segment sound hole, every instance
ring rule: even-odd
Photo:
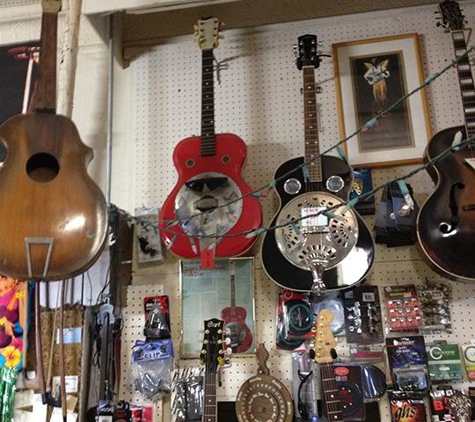
[[[28,175],[33,181],[40,182],[48,182],[54,179],[58,175],[59,171],[59,164],[57,159],[53,155],[46,153],[38,153],[31,156],[28,160],[26,166],[26,170]]]
[[[452,226],[449,224],[444,222],[439,225],[439,230],[444,234],[449,234],[452,230]]]

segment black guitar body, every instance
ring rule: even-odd
[[[450,278],[471,281],[475,280],[475,170],[464,159],[474,157],[473,147],[465,147],[452,153],[434,165],[429,174],[436,184],[435,190],[422,206],[417,219],[417,234],[420,247],[436,271]],[[461,141],[467,138],[464,125],[446,129],[436,134],[429,143],[427,153],[429,160],[452,146],[455,135],[459,132]]]
[[[339,197],[344,201],[348,199],[353,178],[351,168],[341,159],[331,156],[321,156],[322,174],[322,182],[305,182],[302,169],[291,172],[305,161],[303,157],[296,158],[283,163],[276,172],[274,179],[279,179],[288,173],[283,179],[276,183],[275,189],[280,199],[280,206],[269,227],[275,226],[280,212],[285,205],[299,195],[308,192],[319,191],[331,193]],[[324,272],[323,279],[328,290],[338,290],[348,288],[361,281],[368,273],[374,260],[374,242],[370,231],[361,217],[357,214],[359,230],[359,237],[356,245],[346,258],[335,267]],[[277,284],[284,288],[299,291],[310,291],[313,283],[312,273],[291,264],[282,254],[276,242],[275,231],[271,230],[265,234],[261,247],[261,256],[263,267],[268,276]],[[340,176],[344,183],[344,187],[337,193],[327,190],[326,181],[332,176]],[[294,194],[287,193],[284,188],[286,181],[292,178],[297,179],[302,187],[298,193]]]

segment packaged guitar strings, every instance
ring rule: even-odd
[[[388,394],[390,405],[391,422],[425,422],[427,421],[425,401],[421,395],[413,394],[410,395],[400,391],[390,391]]]

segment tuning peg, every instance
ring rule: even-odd
[[[231,339],[228,337],[225,338],[225,343],[226,345],[230,345],[231,343]]]
[[[229,347],[227,348],[226,349],[226,353],[228,356],[232,354],[232,349],[233,348]]]

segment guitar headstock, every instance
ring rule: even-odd
[[[204,19],[200,19],[194,27],[194,38],[197,43],[202,50],[211,50],[217,48],[219,44],[219,39],[223,38],[221,33],[224,27],[224,24],[214,17]]]
[[[317,50],[317,36],[308,34],[299,37],[297,47],[297,59],[296,61],[297,67],[300,71],[304,66],[312,66],[316,68],[320,67],[319,66],[320,60]]]
[[[322,309],[318,314],[315,326],[316,333],[315,342],[315,362],[320,363],[318,364],[332,363],[334,359],[333,355],[336,345],[336,341],[330,328],[330,324],[333,319],[333,313],[328,309]]]
[[[201,363],[205,365],[206,371],[212,373],[216,373],[218,367],[224,365],[224,321],[215,318],[204,321],[204,325],[205,331],[202,349],[200,359]]]
[[[465,16],[463,15],[459,5],[456,1],[450,0],[446,0],[439,4],[439,10],[441,14],[441,18],[442,22],[438,22],[436,26],[443,26],[447,32],[459,31],[464,29],[465,21]]]
[[[62,5],[62,1],[60,0],[42,0],[42,9],[44,13],[47,13],[56,14],[60,12]]]

